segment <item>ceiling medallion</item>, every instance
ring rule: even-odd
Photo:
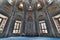
[[[53,0],[46,0],[46,1],[48,4],[52,4],[53,2]]]
[[[21,1],[18,7],[21,11],[22,9],[23,11],[24,5]]]

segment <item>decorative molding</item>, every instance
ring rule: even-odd
[[[54,6],[53,6],[48,10],[52,13],[56,11],[57,8],[58,10],[58,6],[56,5]]]
[[[10,8],[9,7],[5,5],[4,8],[5,11],[9,13],[10,12]]]

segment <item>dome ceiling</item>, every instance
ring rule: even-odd
[[[56,0],[58,1],[54,0],[0,0],[0,4],[2,4],[6,2],[7,2],[12,5],[15,1],[15,3],[21,1],[26,3],[30,3],[28,2],[31,1],[31,3],[35,3],[34,4],[39,1],[44,1],[42,2],[46,1],[49,5],[50,4],[54,1],[54,2],[59,3],[60,1],[60,0]]]
[[[36,0],[38,1],[34,0],[26,0],[27,1],[23,0],[6,0],[11,4],[14,2],[22,1],[23,2],[29,3],[29,1],[33,2],[31,3],[37,2],[42,0]],[[52,0],[43,0],[41,1],[45,1],[50,4],[54,1]]]
[[[59,1],[60,0],[55,1],[57,0],[0,0],[0,5],[1,3],[0,7],[1,5],[4,6],[2,4],[6,5],[5,4],[5,3],[8,4],[8,2],[11,6],[13,6],[11,5],[16,6],[16,8],[23,10],[25,6],[26,6],[28,10],[34,10],[34,7],[38,10],[42,9],[44,6],[46,2],[47,4],[45,5],[49,4],[47,5],[51,5],[51,4]]]

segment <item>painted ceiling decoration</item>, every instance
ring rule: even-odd
[[[32,5],[32,2],[31,2],[32,0],[30,0],[28,1],[29,3],[27,3],[28,4],[28,7],[26,6],[26,3],[23,2],[22,0],[7,0],[7,1],[11,6],[17,5],[18,7],[15,8],[18,8],[19,10],[23,10],[25,6],[27,8],[27,10],[34,10],[34,7],[36,5],[36,10],[41,10],[44,6],[43,7],[44,3],[41,0],[38,0],[38,2],[37,2]],[[47,4],[51,5],[54,2],[54,0],[44,0]],[[57,6],[51,7],[50,12],[52,12],[53,13],[58,7]],[[6,7],[6,6],[4,7],[5,11],[9,12],[10,11],[8,7]],[[0,0],[0,3],[2,3],[3,2],[3,0]],[[59,0],[56,1],[59,1]],[[19,3],[18,2],[19,2]],[[18,3],[18,4],[17,3]],[[19,5],[18,5],[19,4]]]
[[[9,7],[5,5],[4,8],[4,9],[8,14],[10,11]]]
[[[7,0],[10,5],[17,5],[18,2],[19,2],[18,8],[19,10],[23,10],[24,9],[24,4],[22,0]],[[43,5],[42,4],[43,4],[43,2],[41,2],[41,0],[38,0],[37,4],[35,2],[37,10],[41,10],[43,8]],[[30,0],[28,1],[29,3],[28,4],[29,6],[28,6],[28,10],[32,10],[32,7],[33,5],[31,5],[32,0]],[[52,4],[53,0],[43,0],[46,1],[46,3],[48,3],[48,4]],[[20,2],[19,1],[20,1]]]
[[[56,11],[58,8],[58,6],[56,4],[54,7],[53,5],[50,9],[51,14],[52,13]]]
[[[10,5],[12,5],[16,3],[17,2],[21,1],[27,3],[29,3],[29,0],[24,1],[26,0],[0,0],[0,5],[7,1]],[[56,0],[39,0],[40,1],[45,1],[48,5],[49,3],[49,5],[53,3],[53,2],[60,3],[60,0],[54,1]],[[38,0],[34,0],[31,1],[34,3],[38,2]]]

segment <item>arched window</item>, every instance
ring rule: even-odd
[[[39,21],[39,23],[40,33],[48,33],[47,30],[46,24],[44,20],[43,21]]]
[[[18,21],[18,19],[15,23],[13,31],[14,34],[20,34],[21,32],[22,21]]]
[[[60,33],[60,14],[59,14],[55,16],[54,15],[53,20],[57,29],[58,33]]]
[[[8,18],[9,17],[3,16],[5,15],[0,14],[0,33],[4,32],[3,31]]]

